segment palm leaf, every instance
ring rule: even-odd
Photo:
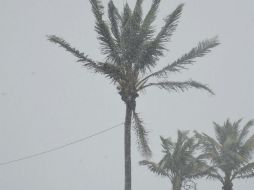
[[[98,73],[102,74],[108,78],[110,78],[114,83],[117,82],[120,84],[124,81],[126,80],[124,73],[123,74],[121,68],[116,65],[113,65],[109,63],[96,62],[86,56],[78,50],[70,45],[70,44],[61,38],[58,37],[54,35],[49,35],[48,38],[49,41],[58,45],[63,48],[67,51],[71,53],[76,57],[78,58],[78,62],[86,63],[82,65],[86,68],[91,69],[96,73]]]
[[[136,21],[134,22],[137,28],[138,27],[139,29],[142,19],[142,6],[143,0],[136,0],[136,4],[132,15],[132,19]]]
[[[153,0],[153,2],[148,12],[145,17],[141,26],[141,30],[140,35],[142,35],[142,38],[146,40],[147,40],[151,39],[152,35],[154,32],[154,30],[152,26],[151,26],[154,21],[155,21],[156,15],[159,5],[161,1],[162,0]]]
[[[94,14],[97,20],[101,20],[104,13],[103,10],[104,8],[100,0],[89,0],[92,6],[92,11]]]
[[[167,42],[172,35],[176,28],[178,23],[178,19],[180,18],[184,4],[181,4],[177,6],[177,7],[170,15],[166,17],[165,21],[165,25],[161,28],[161,30],[158,34],[155,40],[157,43],[162,45],[164,43],[162,42]]]
[[[143,156],[147,157],[147,158],[151,157],[151,155],[152,153],[148,144],[148,140],[147,135],[148,133],[144,127],[143,122],[139,116],[134,110],[133,112],[134,126],[137,137],[137,143],[140,150]]]
[[[240,146],[244,143],[245,139],[247,136],[249,132],[249,130],[254,124],[254,120],[249,120],[251,121],[248,121],[246,125],[243,127],[241,131],[238,140],[239,138],[239,144]]]
[[[250,163],[248,163],[248,164],[242,167],[232,175],[232,179],[237,178],[247,178],[254,177],[254,162]]]
[[[195,136],[199,141],[199,145],[200,143],[203,153],[203,157],[211,159],[212,162],[216,164],[220,163],[220,155],[219,151],[220,147],[220,144],[215,141],[214,139],[207,135],[203,133],[204,134],[201,134],[196,131],[193,132],[195,132]]]
[[[207,173],[207,178],[210,179],[216,179],[220,181],[222,183],[224,183],[224,181],[223,177],[219,174],[217,170],[213,168],[210,172]]]
[[[78,58],[78,62],[82,62],[85,63],[84,66],[90,68],[95,69],[93,70],[97,71],[97,63],[91,59],[86,55],[70,45],[70,44],[61,38],[54,35],[49,35],[47,36],[49,41],[58,45],[63,48],[67,51],[74,55],[74,56]]]
[[[150,161],[144,160],[139,162],[140,165],[147,166],[150,171],[158,175],[168,177],[168,175],[166,171],[162,168],[158,166],[159,165],[155,163]]]
[[[140,37],[140,27],[142,19],[142,9],[141,7],[143,0],[137,0],[132,14],[130,15],[128,14],[132,13],[128,10],[128,6],[126,7],[124,12],[128,20],[124,19],[126,22],[123,27],[122,29],[121,38],[121,43],[123,60],[125,60],[125,63],[129,70],[136,61],[139,54],[141,48],[142,40]]]
[[[193,158],[193,159],[190,164],[188,164],[185,170],[186,173],[185,174],[187,178],[192,179],[197,179],[208,175],[212,170],[212,168],[207,165],[206,162],[197,158]]]
[[[252,156],[252,154],[254,150],[254,135],[250,136],[252,137],[249,137],[247,141],[240,147],[239,154],[248,159],[250,159]]]
[[[150,83],[149,83],[145,85],[140,87],[139,90],[143,90],[148,87],[154,86],[158,87],[162,89],[164,89],[170,92],[173,91],[177,92],[181,91],[183,92],[191,88],[194,88],[208,91],[209,93],[214,94],[212,90],[208,87],[205,85],[195,81],[191,80],[183,82],[166,81],[164,82]]]
[[[167,152],[160,161],[159,160],[158,166],[168,173],[169,176],[173,176],[171,175],[176,171],[172,169],[175,168],[175,164],[172,156],[173,156],[171,152]]]
[[[100,62],[97,64],[96,71],[101,73],[107,77],[108,78],[112,80],[112,82],[117,83],[120,85],[121,85],[127,80],[125,74],[124,75],[123,71],[119,65],[111,64],[106,62],[104,63]]]
[[[108,26],[103,19],[103,8],[102,4],[100,0],[89,0],[92,6],[92,10],[96,19],[95,30],[98,34],[98,38],[101,43],[102,49],[102,53],[106,55],[108,59],[117,63],[121,62],[120,61],[119,51],[117,47],[111,34]]]
[[[120,38],[119,23],[121,23],[121,17],[119,13],[112,0],[108,3],[108,15],[111,25],[111,30],[113,34],[116,39],[118,44],[120,44]]]
[[[173,13],[168,16],[165,20],[165,24],[155,38],[146,44],[145,44],[139,57],[139,59],[138,64],[136,69],[145,72],[148,68],[150,71],[151,67],[155,67],[156,61],[160,58],[158,57],[163,56],[163,52],[166,48],[165,47],[165,42],[169,41],[170,38],[175,30],[177,26],[177,23],[182,11],[183,5],[184,4],[180,4],[173,12]]]
[[[132,12],[127,2],[124,7],[124,10],[122,16],[122,28],[123,30],[125,26],[129,20],[132,14]]]
[[[222,129],[224,128],[215,122],[213,122],[214,126],[215,134],[216,134],[216,138],[221,145],[223,145],[226,140],[226,136],[228,134],[224,132],[226,131]]]
[[[214,37],[214,38],[202,41],[194,48],[189,52],[185,54],[180,58],[175,61],[171,64],[170,64],[158,71],[151,74],[147,77],[144,79],[147,79],[151,77],[155,77],[159,78],[167,76],[169,72],[180,72],[180,70],[185,69],[187,69],[186,65],[192,65],[195,61],[196,58],[201,57],[202,57],[211,51],[212,47],[213,48],[220,44],[219,43],[217,37]]]
[[[172,142],[170,138],[168,138],[166,139],[161,136],[160,137],[161,141],[161,145],[163,149],[163,152],[167,154],[171,154],[171,150],[172,151],[174,147],[174,143]]]

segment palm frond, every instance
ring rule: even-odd
[[[221,126],[215,122],[213,122],[214,126],[214,129],[217,141],[222,145],[223,145],[226,140],[226,135],[225,131],[224,131],[222,126]]]
[[[213,161],[214,161],[215,158],[217,160],[220,156],[219,150],[220,146],[214,139],[209,136],[205,134],[203,134],[203,138],[202,140],[203,146],[205,149],[207,155],[208,153]]]
[[[213,169],[213,168],[208,166],[205,161],[201,160],[197,159],[199,158],[195,158],[190,162],[191,163],[187,165],[186,172],[185,174],[187,178],[193,179],[197,179],[208,175]]]
[[[155,163],[150,161],[144,160],[139,162],[140,165],[147,166],[150,171],[158,175],[168,177],[168,175],[166,171],[162,168],[158,166],[159,165]]]
[[[95,16],[97,20],[101,20],[104,13],[103,10],[104,8],[100,0],[89,0],[92,6],[92,11]]]
[[[124,75],[123,71],[119,65],[112,64],[105,62],[106,63],[100,62],[97,64],[96,71],[101,73],[105,75],[108,78],[112,80],[112,82],[116,83],[116,82],[121,85],[122,84],[127,80],[125,74]]]
[[[219,143],[209,136],[203,133],[204,134],[201,134],[196,131],[193,132],[195,132],[195,136],[199,141],[200,146],[201,144],[201,148],[203,152],[203,157],[206,158],[210,159],[213,163],[217,164],[219,163],[220,165],[220,152],[219,154],[220,145]]]
[[[153,22],[154,22],[156,18],[156,14],[160,3],[162,1],[160,0],[153,0],[153,2],[148,12],[145,17],[141,26],[141,30],[140,34],[141,34],[143,39],[147,39],[145,40],[151,39],[153,33],[155,32],[152,26],[151,26]]]
[[[127,2],[124,7],[124,10],[122,16],[122,29],[123,29],[131,17],[132,13],[132,12]]]
[[[120,37],[119,24],[121,23],[121,19],[122,19],[119,13],[112,0],[108,3],[108,15],[111,25],[111,30],[113,34],[116,39],[117,43],[120,44]]]
[[[239,126],[243,119],[241,118],[236,121],[232,123],[234,124],[232,124],[234,129],[235,129],[238,134],[240,131],[240,126]]]
[[[146,85],[140,87],[139,90],[143,90],[148,87],[154,86],[158,87],[162,89],[164,89],[170,92],[173,91],[177,92],[181,91],[183,92],[190,89],[190,88],[194,88],[208,91],[209,93],[214,94],[212,90],[207,86],[198,82],[191,80],[187,81],[181,82],[168,81],[153,83],[149,83]]]
[[[182,164],[184,163],[180,164],[178,163],[182,162],[184,155],[182,155],[186,153],[183,149],[184,142],[185,143],[188,139],[188,131],[182,131],[178,130],[177,135],[177,140],[174,146],[174,151],[173,149],[172,156],[173,160],[175,167],[174,165],[174,170],[177,170],[177,166],[179,168],[184,165]]]
[[[143,122],[139,116],[134,110],[133,112],[134,126],[137,137],[137,143],[140,150],[143,156],[147,157],[147,158],[151,157],[151,155],[152,153],[148,144],[148,136],[147,138],[148,133],[144,127]]]
[[[128,19],[124,25],[122,29],[121,38],[121,45],[123,52],[122,50],[122,55],[125,62],[129,68],[132,68],[132,65],[135,63],[140,52],[142,41],[139,34],[140,34],[140,27],[142,19],[142,9],[141,7],[143,0],[137,0],[135,6],[135,7],[131,15],[129,15],[130,13],[128,6],[124,12],[126,16]]]
[[[78,58],[78,62],[80,62],[84,63],[83,65],[85,68],[93,70],[95,73],[99,73],[102,74],[108,78],[110,78],[114,83],[117,82],[120,84],[122,83],[120,82],[126,80],[124,73],[122,73],[122,70],[116,65],[111,64],[106,62],[104,63],[100,62],[96,62],[91,59],[86,55],[70,45],[70,44],[61,38],[54,35],[48,35],[48,40],[53,43],[57,44],[61,47],[65,49],[67,51],[73,54],[74,56]]]
[[[200,146],[198,142],[196,142],[196,138],[192,137],[189,137],[183,142],[181,150],[187,153],[185,154],[192,155],[197,149],[198,147],[199,149],[199,145]]]
[[[173,13],[168,16],[165,20],[165,24],[155,38],[149,42],[150,43],[145,44],[139,57],[138,64],[136,69],[142,71],[140,72],[144,72],[148,69],[149,70],[156,65],[156,61],[160,58],[158,57],[163,56],[163,52],[166,48],[165,46],[165,42],[169,41],[170,38],[175,30],[177,26],[178,20],[181,14],[183,6],[183,4],[180,4],[173,12]]]
[[[202,57],[211,51],[211,49],[219,45],[218,38],[216,37],[209,39],[201,42],[194,48],[189,52],[185,54],[180,58],[175,61],[171,64],[170,64],[158,71],[153,73],[147,77],[155,77],[159,78],[167,76],[169,72],[179,72],[183,69],[187,69],[186,65],[192,65],[195,61],[196,58],[201,57]]]
[[[207,179],[211,179],[218,180],[222,183],[224,183],[224,179],[223,178],[215,168],[211,168],[213,169],[211,171],[207,173]]]
[[[252,156],[252,154],[254,150],[254,135],[253,135],[249,137],[247,141],[246,139],[246,142],[240,147],[239,154],[248,159],[250,159]]]
[[[222,154],[221,154],[223,162],[226,167],[227,168],[231,168],[232,170],[235,169],[233,170],[240,168],[244,163],[248,162],[248,158],[247,160],[244,156],[233,150],[233,148],[230,149],[232,150],[222,147]]]
[[[254,177],[254,162],[250,163],[248,163],[248,164],[242,167],[238,170],[232,175],[232,179],[237,178],[247,178]]]
[[[54,35],[49,35],[47,36],[49,41],[58,45],[63,48],[67,51],[74,55],[74,56],[78,58],[78,62],[83,62],[85,67],[92,68],[96,70],[97,66],[97,63],[91,59],[86,55],[70,45],[70,44],[63,39]]]
[[[163,151],[165,154],[162,159],[158,162],[158,167],[159,167],[168,173],[169,177],[174,175],[171,175],[175,173],[175,169],[174,168],[178,167],[176,166],[175,165],[174,160],[172,156],[173,156],[171,152],[165,152]]]
[[[95,30],[98,34],[98,38],[101,44],[102,48],[102,53],[108,56],[107,57],[107,58],[112,61],[118,63],[120,62],[119,50],[116,45],[109,29],[109,27],[103,19],[103,10],[104,8],[100,0],[89,0],[92,6],[92,10],[94,14],[96,19]]]
[[[166,17],[165,21],[165,25],[163,26],[153,42],[156,46],[154,47],[160,49],[165,49],[165,45],[164,43],[169,41],[169,40],[176,28],[178,23],[178,19],[180,18],[184,4],[179,4],[176,9],[170,15]]]
[[[170,138],[163,138],[161,135],[160,137],[161,141],[161,145],[163,149],[163,152],[167,154],[170,153],[171,153],[172,149],[173,151],[174,144]]]
[[[139,29],[142,19],[142,6],[143,0],[136,0],[136,4],[132,15],[132,19],[135,20],[135,23]]]
[[[239,140],[239,144],[240,146],[244,143],[245,139],[247,136],[249,132],[249,130],[254,124],[254,120],[249,120],[251,121],[248,121],[242,129],[240,133],[238,138]]]

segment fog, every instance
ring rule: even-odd
[[[46,35],[55,34],[63,38],[74,46],[97,60],[103,60],[94,29],[94,20],[89,2],[85,0],[45,0],[41,1],[27,0],[0,0],[0,107],[0,162],[4,162],[49,149],[87,136],[115,125],[124,121],[125,106],[115,88],[109,81],[82,68],[73,56],[47,41]],[[161,5],[156,24],[159,29],[165,16],[172,12],[177,5],[184,2],[185,6],[177,29],[171,41],[168,45],[169,51],[165,57],[161,59],[158,68],[170,63],[194,47],[200,41],[218,35],[221,45],[213,49],[212,53],[198,60],[190,69],[177,74],[170,75],[170,79],[194,79],[208,85],[215,92],[214,96],[202,91],[193,90],[183,93],[171,93],[158,89],[148,90],[137,99],[137,110],[141,115],[149,132],[150,145],[153,151],[153,160],[157,161],[162,157],[159,135],[176,138],[177,129],[202,131],[214,136],[212,121],[222,124],[228,117],[233,121],[243,117],[243,124],[254,117],[253,99],[254,95],[254,62],[254,37],[254,2],[250,0],[241,1],[237,0],[189,0],[184,1],[163,0]],[[7,190],[25,190],[29,189],[44,190],[60,190],[107,189],[116,190],[123,189],[124,185],[123,128],[119,127],[106,133],[94,137],[88,140],[45,155],[0,167],[0,189]],[[133,137],[132,155],[133,171],[133,190],[140,189],[152,190],[157,189],[164,190],[172,188],[169,180],[154,175],[145,168],[138,165],[138,161],[143,160],[136,148],[135,137]],[[203,179],[198,181],[198,189],[214,190],[221,189],[221,185],[216,181],[208,181]],[[253,190],[253,179],[235,181],[234,189]],[[152,0],[147,0],[144,4],[144,11],[148,10]],[[124,1],[115,1],[116,6],[122,8]],[[130,5],[134,6],[135,0],[129,1]],[[109,0],[102,0],[105,6]]]

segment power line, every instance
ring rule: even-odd
[[[39,157],[46,154],[60,150],[72,145],[79,143],[80,143],[89,139],[96,136],[100,135],[120,126],[124,124],[122,123],[120,123],[104,130],[98,132],[91,135],[74,141],[64,144],[60,146],[55,147],[41,152],[36,153],[22,157],[15,159],[3,162],[0,163],[0,167],[1,166],[7,165],[22,161],[34,158],[35,157]]]

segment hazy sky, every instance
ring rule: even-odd
[[[88,72],[77,63],[74,57],[46,40],[46,34],[56,34],[70,42],[74,46],[96,59],[102,60],[94,28],[94,20],[88,0],[0,0],[0,145],[0,162],[2,162],[45,150],[91,134],[122,122],[124,118],[125,107],[115,89],[110,83],[101,76],[97,76]],[[170,50],[165,58],[161,59],[158,68],[174,60],[193,47],[201,40],[218,35],[222,44],[206,57],[201,59],[188,71],[171,75],[172,80],[192,78],[207,84],[215,91],[216,95],[212,96],[205,92],[190,90],[189,92],[176,94],[157,89],[152,89],[138,98],[137,108],[144,120],[149,131],[150,144],[154,153],[153,159],[157,161],[161,157],[159,135],[175,137],[177,129],[196,129],[214,135],[212,121],[222,123],[228,118],[235,120],[243,117],[245,122],[254,118],[253,98],[254,94],[254,50],[254,0],[188,0],[184,1],[174,0],[163,0],[160,9],[156,26],[161,27],[162,19],[179,4],[185,1],[186,5],[177,30],[168,46]],[[7,190],[62,190],[107,189],[116,190],[123,189],[124,176],[123,163],[123,128],[118,128],[80,144],[40,157],[10,165],[0,167],[0,189]],[[138,166],[138,161],[142,159],[136,148],[133,140],[133,190],[141,189],[152,190],[156,189],[165,190],[170,189],[170,182],[166,179],[155,176],[145,168]],[[215,190],[221,186],[218,182],[201,180],[197,189]],[[235,181],[235,189],[252,190],[254,180]],[[152,0],[146,0],[144,4],[145,11],[149,7]],[[115,1],[117,6],[122,7],[124,0]],[[134,4],[134,0],[129,0],[130,5]],[[103,0],[105,6],[109,0]]]

